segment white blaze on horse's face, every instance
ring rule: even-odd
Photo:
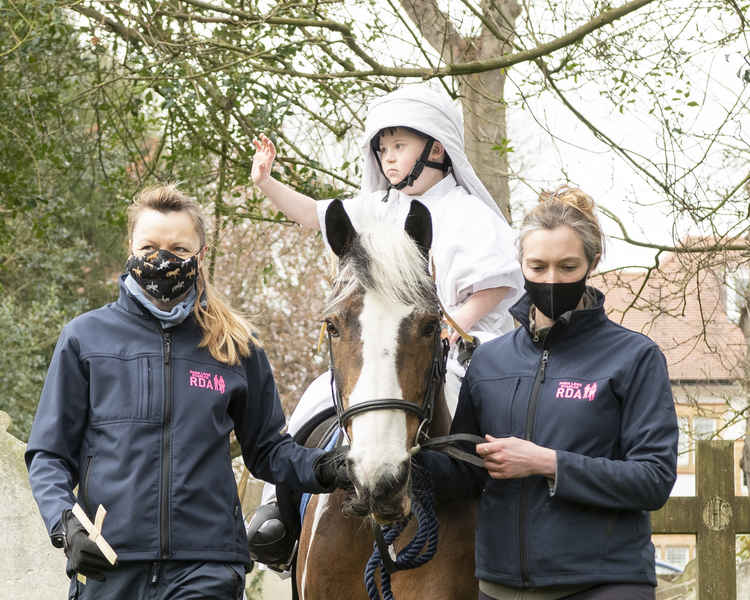
[[[349,397],[349,406],[375,399],[404,399],[399,381],[396,361],[400,328],[403,320],[411,314],[413,306],[395,304],[375,292],[367,291],[364,297],[363,306],[359,318],[363,343],[362,350],[362,364],[359,377]],[[352,446],[349,454],[357,481],[366,489],[374,489],[378,481],[385,476],[396,476],[400,468],[409,457],[405,442],[407,435],[406,413],[402,410],[371,410],[352,417]]]

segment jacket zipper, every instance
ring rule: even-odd
[[[168,558],[169,554],[169,490],[170,468],[170,434],[172,399],[172,366],[171,362],[172,340],[171,333],[163,333],[164,390],[162,438],[161,496],[160,501],[160,550],[162,558]]]
[[[538,397],[541,387],[545,380],[545,374],[549,356],[549,350],[544,347],[534,382],[528,407],[525,434],[524,439],[531,441],[534,433],[534,424]],[[526,539],[527,497],[527,493],[526,486],[527,478],[522,478],[520,484],[519,528],[520,569],[522,581],[524,584],[528,583],[528,573]]]

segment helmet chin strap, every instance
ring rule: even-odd
[[[388,189],[394,189],[399,190],[412,185],[421,174],[425,166],[445,171],[446,167],[445,162],[440,163],[435,161],[428,160],[431,151],[435,140],[429,137],[420,156],[412,168],[410,172],[406,177],[396,184],[390,184]],[[382,174],[385,176],[382,164],[377,152],[373,152]]]

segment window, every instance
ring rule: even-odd
[[[750,299],[750,269],[747,267],[740,267],[733,271],[728,270],[725,275],[726,311],[728,319],[735,324],[739,324],[740,319],[742,312],[750,310],[747,303]]]
[[[689,546],[667,546],[665,552],[665,560],[666,562],[684,569],[689,560]]]
[[[695,416],[693,420],[693,430],[695,439],[700,440],[711,439],[716,431],[716,423],[715,419],[704,417],[699,417]]]
[[[690,444],[689,417],[685,416],[679,416],[678,419],[679,430],[678,453],[678,465],[690,465]]]

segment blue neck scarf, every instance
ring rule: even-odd
[[[131,275],[128,275],[125,279],[125,285],[130,293],[155,317],[158,319],[163,329],[167,329],[175,326],[181,323],[189,316],[193,309],[197,294],[195,286],[192,286],[186,297],[168,311],[163,310],[157,307]]]

